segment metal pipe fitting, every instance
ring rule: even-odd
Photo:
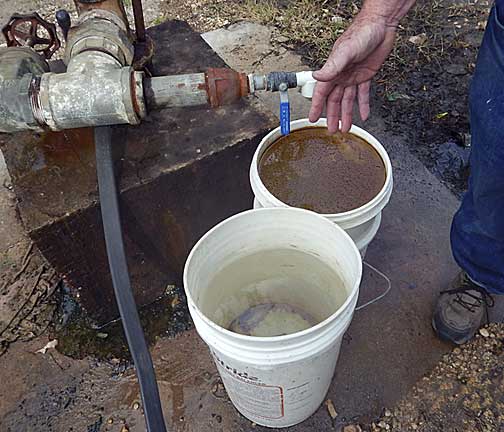
[[[123,20],[129,29],[127,17],[122,0],[74,0],[74,3],[79,14],[80,15],[88,11],[95,10],[103,10],[112,12]]]
[[[54,130],[58,130],[89,126],[98,126],[118,124],[138,124],[146,115],[147,109],[152,110],[168,107],[196,106],[209,104],[214,107],[230,104],[249,94],[247,76],[230,69],[221,69],[213,68],[203,73],[147,78],[140,72],[134,72],[131,67],[122,67],[115,58],[99,51],[87,51],[78,55],[78,60],[73,58],[65,74],[44,74],[40,82],[40,89],[37,100],[42,114],[37,120]]]
[[[146,114],[143,86],[143,73],[133,71],[130,65],[133,61],[134,51],[132,40],[127,22],[122,14],[122,3],[117,0],[104,0],[98,3],[78,2],[80,15],[76,25],[69,30],[65,59],[68,71],[59,74],[51,73],[46,63],[31,48],[5,49],[0,56],[0,131],[9,132],[47,127],[53,130],[59,130],[90,126],[97,126],[119,124],[138,124]]]
[[[53,130],[59,130],[90,126],[101,126],[117,124],[138,124],[146,114],[143,93],[143,73],[135,73],[130,66],[133,60],[134,50],[127,25],[116,12],[103,9],[88,9],[81,14],[76,25],[69,32],[65,60],[67,64],[67,72],[59,74],[46,73],[41,77],[38,91],[34,98],[37,106],[36,117],[40,124],[47,126]]]
[[[172,76],[145,78],[145,96],[149,110],[170,107],[195,106],[209,104],[213,107],[217,107],[233,103],[249,94],[248,80],[246,75],[227,68],[209,68],[206,73],[200,73]]]
[[[43,57],[35,52],[32,48],[26,47],[0,47],[0,82],[3,82],[7,80],[15,80],[21,78],[27,74],[36,75],[40,75],[49,70],[49,66]]]
[[[212,107],[216,107],[226,105],[235,102],[241,98],[247,96],[250,92],[248,79],[246,74],[240,73],[228,68],[209,68],[206,73],[206,84],[208,96],[208,101]]]
[[[116,58],[123,66],[132,64],[134,53],[134,47],[127,27],[123,20],[113,12],[97,9],[83,13],[79,18],[76,26],[71,28],[69,32],[66,51],[64,60],[67,65],[81,52],[93,50],[105,52]]]
[[[22,47],[0,48],[0,132],[4,132],[8,133],[26,130],[41,130],[34,113],[34,105],[32,99],[34,93],[36,93],[37,83],[36,77],[49,70],[47,62],[31,48]]]
[[[47,73],[42,76],[38,98],[43,117],[39,121],[54,130],[59,130],[90,126],[98,126],[118,124],[138,124],[146,114],[143,93],[143,73],[139,72],[135,73],[131,67],[122,67],[118,61],[107,54],[93,51],[80,54],[87,59],[78,64],[72,63],[67,73],[61,74]]]
[[[311,71],[303,71],[301,72],[272,72],[268,74],[250,74],[248,77],[250,93],[254,93],[257,91],[271,91],[273,92],[280,91],[280,87],[283,83],[289,88],[298,88],[302,95],[306,98],[311,99],[312,97],[316,82]]]

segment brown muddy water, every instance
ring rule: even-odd
[[[259,175],[266,188],[277,198],[288,205],[312,210],[324,214],[342,213],[360,207],[373,199],[385,185],[386,171],[384,163],[377,151],[367,142],[354,134],[346,133],[329,134],[326,128],[318,127],[307,127],[296,131],[275,141],[263,154],[259,163]]]

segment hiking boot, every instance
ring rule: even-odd
[[[438,337],[444,340],[450,341],[456,344],[462,344],[472,339],[485,320],[488,322],[488,307],[492,307],[494,303],[492,296],[483,288],[473,282],[463,270],[451,284],[451,288],[440,293],[432,320],[432,325]]]

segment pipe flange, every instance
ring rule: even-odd
[[[93,9],[83,13],[78,17],[76,22],[76,26],[79,26],[90,20],[97,19],[106,20],[114,24],[122,30],[126,32],[128,31],[126,24],[120,16],[113,12],[103,9]]]
[[[90,36],[80,40],[75,43],[72,48],[70,57],[74,57],[80,53],[86,51],[91,51],[93,50],[107,53],[113,57],[123,65],[127,64],[126,58],[122,49],[115,43],[107,38],[101,37]]]
[[[39,96],[40,112],[42,118],[37,121],[43,120],[43,124],[48,126],[51,130],[55,131],[59,130],[56,123],[53,119],[52,113],[50,107],[50,96],[49,98],[50,81],[51,77],[55,74],[50,72],[43,74],[40,80]]]
[[[140,118],[143,119],[146,117],[147,113],[146,103],[144,93],[143,83],[145,75],[145,73],[140,71],[134,71],[132,76],[131,89],[131,97],[135,111]]]
[[[129,124],[136,125],[140,123],[140,117],[137,113],[137,110],[135,106],[137,101],[134,97],[134,92],[136,89],[135,81],[133,73],[133,68],[129,67],[124,67],[126,68],[122,68],[121,76],[122,98],[127,118]]]
[[[72,58],[84,50],[89,49],[95,49],[103,51],[105,46],[111,51],[104,50],[119,60],[123,58],[122,65],[129,65],[133,62],[134,54],[134,48],[127,31],[122,27],[109,20],[97,18],[92,19],[88,19],[78,26],[72,28],[69,33],[66,51],[64,61],[68,65]],[[99,39],[104,39],[108,42],[98,43],[96,47],[92,46],[88,48],[84,44],[84,49],[81,49],[80,42],[84,39],[90,39],[94,40]],[[117,22],[123,22],[113,14]],[[114,44],[116,47],[110,47],[109,44]],[[122,54],[118,55],[118,49]],[[91,43],[96,45],[96,42]]]

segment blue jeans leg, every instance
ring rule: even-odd
[[[454,218],[451,231],[451,240],[453,255],[460,267],[468,273],[469,277],[492,293],[504,294],[504,24],[504,0],[497,0],[496,6],[492,9],[479,54],[470,92],[470,106],[472,145],[470,161],[470,174],[468,190],[464,197],[460,208]]]

